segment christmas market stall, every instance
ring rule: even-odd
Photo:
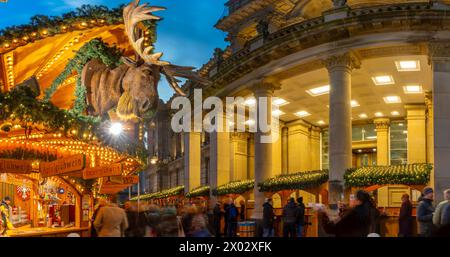
[[[434,167],[430,164],[423,163],[421,164],[414,164],[390,166],[376,166],[353,169],[348,170],[344,176],[345,184],[348,189],[350,196],[350,202],[352,199],[352,193],[359,189],[365,190],[371,193],[379,209],[383,215],[383,221],[379,230],[382,235],[396,237],[398,234],[398,218],[400,210],[402,194],[408,194],[413,205],[413,218],[416,214],[416,209],[422,190],[429,184],[430,180],[431,172]],[[414,222],[415,228],[415,233],[417,233],[417,224]]]
[[[303,197],[306,208],[305,213],[305,221],[306,225],[304,230],[305,236],[316,237],[318,236],[318,228],[317,213],[314,213],[311,208],[314,204],[319,203],[326,204],[328,197],[327,192],[328,170],[318,170],[316,171],[310,171],[287,174],[280,175],[269,179],[263,182],[258,184],[260,192],[265,192],[266,196],[273,199],[273,205],[278,218],[275,227],[275,232],[280,235],[282,230],[281,218],[282,214],[282,209],[287,203],[290,198],[296,199],[299,197]]]
[[[155,204],[162,207],[167,206],[171,206],[182,207],[184,199],[184,186],[178,186],[176,187],[156,192],[141,195],[130,198],[131,201],[138,201],[138,205],[142,201],[152,204]]]

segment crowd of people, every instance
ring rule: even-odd
[[[144,203],[139,206],[132,202],[126,202],[123,209],[105,200],[99,202],[92,220],[92,236],[157,237],[177,237],[181,236],[192,237],[237,237],[238,222],[246,219],[245,204],[241,203],[239,209],[230,198],[224,203],[218,201],[210,212],[207,207],[191,204],[182,207],[176,206],[159,207],[155,205]],[[318,213],[320,226],[326,234],[338,237],[355,237],[378,236],[382,235],[382,222],[386,215],[378,209],[374,200],[368,192],[361,190],[356,192],[355,198],[349,205],[339,204],[337,215],[333,215],[331,211],[320,206],[314,208]],[[434,193],[432,188],[427,187],[423,191],[418,203],[416,215],[419,237],[450,236],[450,190],[444,191],[444,200],[435,207],[433,206]],[[301,237],[305,235],[304,227],[311,224],[305,219],[305,207],[302,196],[297,199],[290,198],[282,210],[282,237]],[[408,195],[404,193],[398,219],[399,227],[398,237],[413,237],[415,219],[413,215],[413,206]],[[277,218],[273,205],[272,199],[267,198],[263,206],[262,232],[261,237],[274,237]],[[255,230],[255,236],[260,235]]]
[[[100,199],[97,204],[91,220],[91,237],[98,237],[234,237],[238,236],[238,222],[246,220],[246,208],[243,200],[238,208],[231,198],[224,203],[218,201],[211,210],[203,204],[193,203],[182,206],[177,204],[162,207],[144,202],[138,205],[134,202],[126,202],[122,208],[113,202],[105,199]],[[387,217],[378,209],[374,200],[368,192],[361,190],[356,192],[354,200],[349,205],[339,204],[338,212],[333,212],[320,205],[314,208],[318,213],[320,227],[326,234],[338,237],[354,237],[381,236],[382,220]],[[417,218],[418,230],[418,235],[422,237],[443,236],[450,236],[450,189],[443,191],[444,200],[436,205],[433,204],[434,198],[434,192],[432,188],[428,187],[423,190],[416,209],[416,219],[413,215],[413,206],[407,193],[403,195],[398,220],[399,228],[398,237],[414,237],[414,224]],[[305,217],[305,205],[301,196],[297,199],[290,198],[282,210],[281,221],[277,220],[272,199],[267,198],[263,206],[263,217],[261,225],[261,233],[255,230],[255,236],[274,237],[277,225],[282,221],[282,236],[287,237],[301,237],[305,235],[304,227],[310,224]],[[5,197],[0,205],[2,232],[3,236],[7,229],[12,229],[10,218],[11,209],[9,197]]]

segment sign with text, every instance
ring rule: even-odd
[[[135,184],[139,182],[139,177],[134,175],[129,175],[131,176],[113,176],[109,177],[109,182],[120,184]]]
[[[7,159],[0,159],[0,173],[31,173],[32,171],[32,161],[23,160]]]
[[[114,176],[119,176],[122,174],[123,166],[121,163],[117,163],[109,166],[98,167],[92,168],[88,168],[83,171],[83,179],[91,179],[103,177]]]
[[[57,160],[52,162],[44,162],[40,163],[40,173],[43,178],[79,171],[85,168],[86,161],[85,159],[85,155],[79,154],[80,155],[75,155]]]
[[[130,184],[103,184],[100,186],[99,193],[102,194],[115,194],[122,191],[131,186]]]

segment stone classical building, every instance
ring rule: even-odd
[[[260,142],[261,133],[173,133],[170,127],[169,109],[155,121],[152,138],[156,144],[154,165],[148,176],[153,192],[184,184],[186,192],[202,185],[218,186],[235,180],[254,179],[258,183],[276,175],[329,168],[328,201],[331,205],[341,199],[343,194],[343,177],[346,170],[353,167],[418,163],[435,164],[429,183],[438,193],[436,198],[441,199],[441,192],[450,186],[450,19],[450,1],[362,0],[336,1],[322,0],[231,0],[226,4],[228,11],[216,24],[217,28],[228,33],[229,48],[222,50],[218,49],[212,59],[202,67],[201,73],[213,82],[210,86],[202,88],[204,96],[244,96],[247,105],[262,104],[252,100],[267,96],[281,110],[274,114],[280,116],[279,141],[269,144]],[[416,194],[407,185],[378,188],[378,202],[380,206],[398,205],[400,193]],[[264,194],[256,188],[247,200],[254,201],[253,218],[261,217]],[[192,97],[193,89],[201,86],[188,82],[185,87]],[[323,199],[310,199],[316,202]]]

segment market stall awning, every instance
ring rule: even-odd
[[[192,198],[205,196],[209,196],[210,194],[210,186],[203,186],[196,188],[192,190],[186,194],[186,198]]]
[[[226,184],[218,186],[217,188],[213,189],[213,195],[220,196],[220,195],[235,194],[242,194],[248,191],[253,190],[255,184],[254,180],[244,180],[240,181],[236,181],[230,182]]]
[[[381,166],[363,167],[361,168],[348,170],[344,176],[346,186],[351,187],[364,187],[376,185],[425,185],[429,182],[432,169],[432,165],[424,163],[422,164],[415,164],[391,166]]]
[[[169,197],[178,196],[183,194],[184,190],[184,186],[179,186],[177,187],[172,188],[165,190],[164,190],[157,192],[137,196],[130,198],[131,201],[144,200],[161,199]]]
[[[276,192],[284,190],[299,190],[311,188],[320,186],[328,181],[329,175],[328,170],[318,170],[316,171],[311,171],[299,172],[291,174],[281,175],[267,180],[263,182],[258,184],[260,192]]]

